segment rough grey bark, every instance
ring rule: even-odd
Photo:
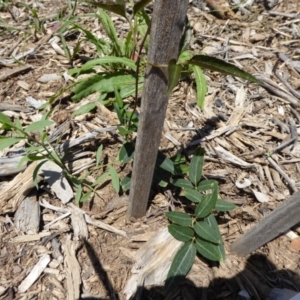
[[[133,168],[128,211],[127,213],[128,217],[140,217],[145,215],[151,186],[154,169],[166,111],[168,100],[167,90],[168,86],[168,76],[167,67],[156,67],[158,66],[167,65],[171,59],[177,59],[179,50],[179,45],[183,30],[189,0],[156,0],[154,6],[150,35],[150,44],[148,57],[148,61],[151,65],[147,67],[142,99],[141,109],[136,147]]]

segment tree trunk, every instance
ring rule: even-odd
[[[168,86],[168,70],[166,66],[171,59],[177,59],[179,51],[180,40],[182,35],[189,0],[155,0],[150,35],[150,45],[148,57],[149,64],[146,70],[145,80],[143,92],[137,140],[134,159],[128,210],[127,216],[136,218],[145,216],[153,175],[154,169],[163,126],[168,100],[167,90]]]

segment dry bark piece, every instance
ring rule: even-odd
[[[31,164],[29,166],[24,172],[19,174],[6,186],[4,188],[1,192],[0,197],[0,214],[2,214],[10,212],[14,212],[20,204],[29,193],[31,189],[35,186],[32,177],[32,175],[38,163],[37,160]],[[41,180],[41,176],[37,176],[37,181]]]
[[[72,203],[70,203],[69,206],[69,208],[71,212],[71,221],[75,239],[88,239],[89,235],[89,234],[85,218],[84,216],[85,214],[82,210],[77,207]]]
[[[71,239],[71,235],[68,235],[65,242],[62,244],[62,248],[64,253],[64,264],[66,273],[67,285],[67,300],[76,300],[80,299],[80,291],[81,279],[80,275],[81,269],[79,264],[76,258],[76,253],[80,245],[80,241],[72,241]]]
[[[299,191],[295,193],[287,200],[253,227],[240,238],[233,243],[230,248],[230,251],[240,256],[246,256],[271,240],[284,233],[292,227],[299,222],[299,218],[300,210],[299,199],[300,193]]]
[[[36,198],[38,196],[34,195],[25,198],[20,205],[16,211],[14,218],[14,223],[15,225],[18,230],[30,235],[31,234],[37,234],[39,230],[40,220],[40,206]]]
[[[12,239],[11,238],[11,242],[18,243],[26,243],[34,241],[38,241],[45,237],[47,237],[51,235],[51,232],[41,232],[37,234],[23,235],[18,236]]]
[[[46,268],[50,261],[50,257],[48,254],[44,254],[41,258],[28,275],[21,283],[18,288],[18,293],[22,293],[26,292],[39,277]]]
[[[32,69],[32,67],[30,66],[24,66],[20,67],[17,67],[10,70],[4,70],[4,71],[0,73],[0,81],[3,81],[9,78],[24,72],[26,72]]]
[[[235,15],[233,11],[231,9],[227,1],[223,0],[205,0],[208,5],[213,11],[215,13],[221,18],[224,19],[235,19]]]
[[[131,271],[132,275],[127,282],[123,291],[126,299],[130,299],[136,292],[139,286],[162,285],[165,280],[174,256],[183,243],[173,238],[165,227],[157,232],[136,252],[135,256],[136,262]]]
[[[238,166],[242,168],[251,169],[256,169],[254,164],[251,164],[244,161],[231,153],[227,151],[223,148],[220,146],[218,146],[214,148],[219,158],[221,158],[225,161]]]

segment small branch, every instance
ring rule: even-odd
[[[267,159],[272,167],[280,174],[291,188],[294,191],[292,192],[296,192],[297,191],[297,187],[296,189],[295,185],[290,179],[286,173],[285,175],[285,173],[277,164],[271,157],[267,157]]]

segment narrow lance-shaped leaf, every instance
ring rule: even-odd
[[[33,172],[33,181],[36,187],[37,190],[38,188],[38,174],[41,167],[46,161],[47,163],[47,160],[44,160],[40,162],[36,167]]]
[[[90,191],[86,193],[80,198],[79,202],[80,201],[82,203],[83,203],[90,199],[92,192],[93,191]]]
[[[100,145],[97,150],[96,155],[96,166],[97,166],[99,165],[102,154],[103,149],[103,145]]]
[[[187,213],[183,212],[180,212],[175,211],[171,212],[167,212],[166,215],[169,220],[177,224],[185,227],[193,225],[192,224],[192,219]]]
[[[220,212],[224,212],[233,210],[237,208],[237,206],[232,203],[229,202],[221,199],[218,199],[215,206],[215,210]]]
[[[115,63],[113,64],[121,64],[130,68],[135,71],[136,69],[136,65],[134,61],[125,57],[106,56],[100,58],[94,59],[90,61],[89,61],[79,68],[72,69],[68,71],[68,74],[72,75],[76,74],[80,74],[83,72],[90,70],[99,65],[103,65]]]
[[[0,113],[0,123],[9,125],[10,126],[14,127],[14,125],[12,121],[11,121],[9,117],[8,117],[4,114],[1,112]]]
[[[104,172],[106,173],[101,174],[92,185],[92,186],[96,186],[106,179],[110,174],[109,172]]]
[[[179,80],[182,67],[181,65],[177,65],[176,61],[175,59],[171,59],[168,65],[168,87],[167,94],[169,95],[177,84]]]
[[[196,101],[199,108],[202,110],[204,109],[205,99],[205,98],[207,91],[207,85],[205,77],[200,67],[194,65],[193,67],[194,77],[195,75],[196,91],[196,95],[197,101]]]
[[[25,132],[29,132],[37,130],[40,130],[44,128],[53,124],[55,122],[48,120],[40,120],[42,121],[38,121],[33,123],[26,127]]]
[[[263,86],[263,83],[250,74],[242,70],[235,66],[220,59],[209,56],[203,55],[197,55],[191,58],[187,63],[211,70],[212,71],[216,71],[226,75],[230,75],[239,77],[258,84]]]
[[[202,175],[202,171],[204,162],[204,149],[199,147],[200,148],[197,148],[191,161],[189,171],[189,178],[192,183],[196,186],[200,180]]]
[[[191,268],[194,262],[196,255],[196,250],[195,246],[193,242],[188,242],[190,243],[185,243],[179,250],[176,254],[174,258],[167,276],[167,278],[165,286],[165,292],[167,293],[181,280],[185,277]]]
[[[114,24],[108,14],[101,9],[99,9],[98,14],[104,30],[105,30],[105,32],[111,41],[114,48],[117,54],[117,56],[123,56],[123,47],[121,42],[118,38],[116,30],[114,26]],[[124,13],[123,17],[127,18],[126,15],[126,13]],[[124,10],[125,8],[125,3],[124,5]]]
[[[82,193],[82,185],[79,185],[76,192],[75,199],[75,203],[78,204],[80,200]]]
[[[135,4],[133,8],[133,15],[135,15],[150,3],[153,0],[142,0],[136,3]]]
[[[117,172],[116,172],[115,168],[111,167],[110,167],[109,171],[111,176],[112,182],[113,187],[117,193],[119,193],[120,185],[120,184]]]
[[[98,2],[90,1],[87,2],[95,6],[109,11],[122,16],[126,18],[127,20],[126,12],[125,1],[117,1],[117,3],[114,3],[114,2],[110,0],[111,1],[105,1],[109,3],[103,4]]]
[[[2,150],[15,144],[24,138],[4,138],[6,137],[2,138],[1,136],[0,141],[0,150]]]
[[[176,239],[180,241],[186,242],[192,240],[193,236],[194,236],[194,232],[191,228],[187,227],[183,227],[178,225],[172,224],[170,225],[168,225],[168,229],[171,235]]]
[[[96,108],[96,104],[94,103],[88,103],[84,105],[83,105],[79,108],[73,112],[73,116],[77,116],[85,114],[91,111]]]

